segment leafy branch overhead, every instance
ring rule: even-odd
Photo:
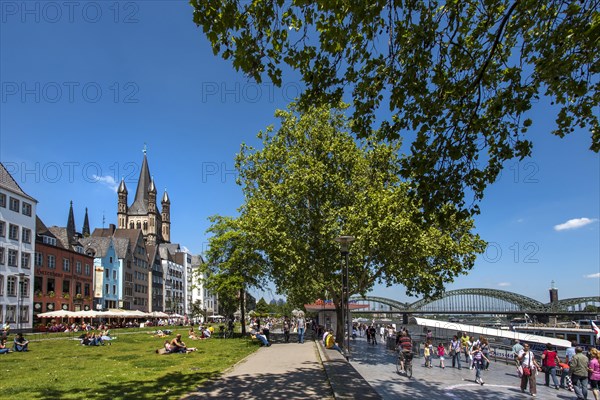
[[[424,210],[433,212],[439,205],[451,202],[464,211],[477,212],[477,206],[467,200],[471,193],[475,201],[482,198],[485,187],[496,180],[505,160],[529,156],[532,150],[530,109],[536,105],[545,108],[545,114],[555,120],[554,134],[562,137],[579,128],[591,131],[590,149],[596,152],[600,150],[599,106],[600,102],[600,39],[600,13],[598,0],[470,0],[428,1],[376,0],[368,1],[322,0],[318,1],[292,0],[241,1],[237,0],[192,0],[194,22],[203,29],[215,52],[260,83],[266,77],[279,86],[287,69],[299,72],[307,89],[299,100],[300,109],[304,111],[311,105],[337,104],[345,93],[353,98],[353,131],[361,138],[367,138],[375,127],[385,139],[410,138],[410,156],[402,160],[401,175],[416,184],[412,189],[423,202]]]

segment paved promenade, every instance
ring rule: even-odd
[[[482,373],[486,384],[482,386],[474,382],[475,371],[464,367],[460,370],[451,368],[451,362],[446,361],[446,369],[437,368],[438,360],[434,359],[434,368],[422,368],[423,358],[415,358],[413,364],[413,379],[408,379],[395,372],[396,353],[388,350],[382,345],[368,345],[362,337],[351,342],[352,356],[350,364],[336,350],[327,350],[319,343],[308,340],[304,344],[275,342],[269,347],[262,347],[233,367],[220,378],[185,396],[185,400],[214,399],[326,399],[394,400],[398,399],[421,400],[441,399],[462,400],[487,400],[532,399],[528,393],[521,393],[515,367],[501,362],[492,362],[489,370]],[[537,399],[575,399],[574,393],[562,389],[558,391],[543,385],[544,377],[541,373],[537,380]],[[590,392],[588,398],[594,398]]]
[[[405,377],[397,374],[395,367],[396,357],[395,352],[389,351],[382,345],[368,345],[364,339],[359,338],[351,343],[353,357],[350,363],[371,385],[384,400],[399,399],[423,400],[440,399],[465,400],[482,400],[533,399],[527,392],[522,394],[519,386],[520,382],[516,372],[516,368],[503,362],[492,362],[488,371],[482,372],[485,385],[481,386],[475,382],[475,371],[465,367],[463,355],[461,370],[451,368],[451,360],[446,360],[446,369],[438,368],[439,360],[435,357],[433,363],[434,367],[430,369],[422,366],[424,362],[423,358],[415,358],[413,362],[413,378],[409,380]],[[553,388],[544,386],[544,376],[541,372],[537,377],[537,399],[576,399],[575,393],[565,390],[557,390]],[[594,398],[590,391],[588,399]]]

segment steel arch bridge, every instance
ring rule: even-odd
[[[357,310],[356,312],[429,313],[487,313],[494,314],[517,313],[530,313],[534,314],[547,313],[573,313],[584,310],[582,305],[591,305],[600,306],[600,296],[593,296],[564,299],[554,303],[543,303],[523,295],[506,291],[494,289],[474,288],[470,289],[459,289],[446,292],[441,297],[419,300],[412,303],[407,303],[383,297],[369,296],[364,297],[354,296],[350,300],[357,302],[366,302],[370,305],[368,309]]]

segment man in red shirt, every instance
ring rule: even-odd
[[[409,335],[407,331],[403,331],[397,342],[399,352],[399,356],[401,365],[401,369],[404,370],[404,361],[410,357],[412,357],[412,340]]]

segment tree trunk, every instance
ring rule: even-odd
[[[240,302],[241,322],[241,332],[243,336],[246,335],[245,316],[245,290],[241,288],[240,293]]]

